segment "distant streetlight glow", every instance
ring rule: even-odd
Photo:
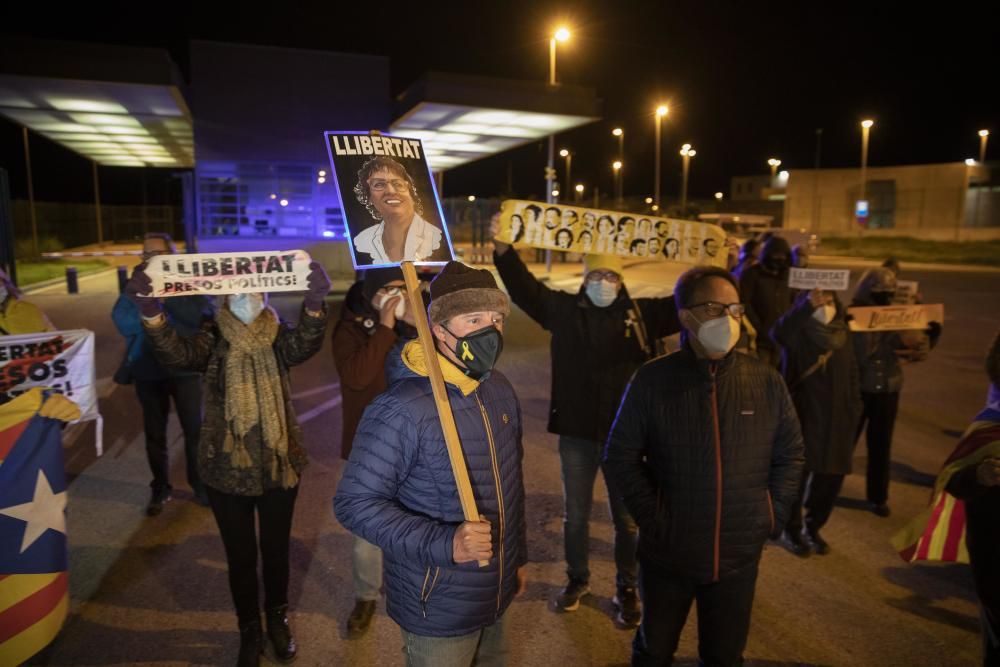
[[[467,199],[470,202],[475,202],[476,200],[476,196],[474,195],[469,195]]]
[[[861,126],[866,129],[870,129],[873,125],[875,121],[867,119],[861,122]]]
[[[696,151],[690,143],[685,143],[679,152],[683,159],[682,184],[681,207],[682,211],[686,210],[689,171],[690,165],[690,159],[696,155]]]
[[[567,149],[561,149],[559,153],[560,156],[566,158],[569,154],[569,150]]]
[[[614,128],[612,132],[613,136],[614,136],[618,137],[623,135],[623,129],[621,128]]]
[[[779,172],[778,175],[779,180],[786,181],[789,177],[789,172],[785,170]]]
[[[622,168],[622,162],[618,160],[617,160],[612,163],[612,168],[616,171]]]
[[[978,135],[980,138],[980,143],[979,162],[985,163],[986,155],[986,150],[989,134],[989,130],[983,129],[978,131]]]
[[[714,196],[716,200],[720,201],[723,199],[724,195],[722,192],[716,192]]]
[[[652,204],[654,200],[653,199],[652,197],[646,197],[645,200],[644,200],[647,205]]]
[[[560,195],[560,191],[557,189],[553,189],[551,192],[552,197],[557,197]]]
[[[969,158],[964,161],[966,165],[971,167],[976,165],[976,161],[972,158]]]
[[[564,27],[559,27],[554,34],[554,39],[561,42],[567,41],[570,37],[570,33],[568,29]]]
[[[290,202],[286,199],[281,199],[279,202],[280,206],[285,207],[287,207],[289,203]]]
[[[577,184],[575,187],[575,191],[582,194],[584,190],[585,189],[583,184]]]
[[[668,113],[668,107],[665,105],[659,105],[656,110],[656,114],[661,117],[666,116]]]

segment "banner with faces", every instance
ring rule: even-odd
[[[714,224],[566,205],[520,200],[505,200],[501,206],[500,225],[497,240],[514,245],[556,250],[585,254],[604,254],[630,258],[726,267],[727,257],[726,232]]]

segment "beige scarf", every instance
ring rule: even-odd
[[[223,452],[230,453],[233,467],[246,468],[253,464],[245,444],[245,437],[254,426],[260,425],[263,446],[271,451],[270,475],[272,480],[280,480],[284,488],[294,487],[298,482],[298,476],[288,461],[288,446],[289,440],[284,399],[276,357],[272,347],[279,328],[278,318],[274,310],[267,306],[250,325],[246,325],[225,308],[218,312],[216,320],[222,335],[229,344],[229,350],[225,360],[225,418],[228,427]]]

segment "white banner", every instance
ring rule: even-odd
[[[920,305],[879,306],[871,307],[856,307],[848,308],[850,330],[860,332],[911,330],[922,330],[927,328],[930,322],[944,323],[944,309],[943,304],[922,304]]]
[[[797,289],[815,289],[840,291],[848,289],[850,274],[850,270],[829,270],[796,268],[792,267],[789,274],[789,287]]]
[[[916,281],[902,280],[897,280],[896,284],[897,286],[893,302],[899,304],[912,304],[916,303],[919,290],[919,283]]]
[[[78,405],[81,411],[80,421],[96,420],[96,446],[98,455],[102,455],[102,436],[103,424],[98,409],[95,363],[95,334],[87,329],[60,331],[0,337],[0,403],[5,403],[35,387],[47,388],[64,395]]]
[[[302,250],[161,255],[149,259],[146,272],[152,280],[154,297],[161,298],[195,294],[218,295],[266,292],[285,292],[304,291],[308,288],[307,279],[309,272],[310,255]]]

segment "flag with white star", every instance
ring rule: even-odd
[[[21,664],[48,644],[58,634],[68,610],[68,563],[65,514],[67,492],[61,442],[61,421],[37,414],[45,398],[41,389],[33,389],[0,407],[0,665]]]

